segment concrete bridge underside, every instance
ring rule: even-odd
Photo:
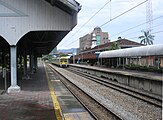
[[[48,54],[75,26],[77,23],[77,15],[80,9],[81,9],[80,4],[73,0],[13,0],[0,0],[0,27],[1,25],[0,34],[0,59],[3,67],[5,67],[5,56],[9,55],[10,61],[11,81],[11,85],[7,91],[10,92],[19,92],[20,88],[17,84],[17,61],[19,56],[19,60],[23,59],[24,63],[24,76],[28,75],[27,74],[27,55],[31,56],[30,57],[30,67],[32,68],[37,66],[37,58],[43,54]]]

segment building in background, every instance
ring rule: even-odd
[[[94,32],[93,35],[91,42],[92,42],[91,48],[93,48],[98,45],[97,44],[96,34]]]
[[[94,32],[89,33],[84,36],[80,38],[78,39],[80,39],[79,42],[79,54],[80,52],[81,51],[86,50],[96,46],[104,44],[110,42],[108,32],[102,32],[101,28],[99,27],[95,27],[93,31]],[[93,42],[94,44],[96,40],[96,44],[92,45]],[[92,41],[93,40],[95,41]]]
[[[75,62],[76,64],[80,57],[81,64],[82,63],[86,63],[88,60],[91,64],[92,62],[92,65],[97,63],[98,61],[98,55],[96,53],[104,51],[108,51],[111,46],[115,43],[117,43],[120,49],[130,48],[135,47],[144,46],[143,44],[135,42],[136,41],[132,41],[127,39],[123,39],[119,38],[118,40],[111,42],[106,43],[101,45],[95,46],[95,47],[80,51],[80,54],[78,51],[76,56],[75,54]]]

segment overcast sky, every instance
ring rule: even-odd
[[[108,32],[108,33],[110,37],[108,38],[112,41],[115,41],[119,37],[125,38],[133,41],[140,42],[138,38],[139,36],[144,34],[140,31],[142,30],[146,30],[146,28],[147,24],[142,24],[146,22],[146,3],[143,4],[137,7],[123,15],[102,26],[103,24],[130,9],[145,1],[146,0],[112,0],[96,15],[85,25],[84,24],[98,11],[110,0],[97,0],[99,1],[91,0],[75,0],[77,1],[82,5],[82,9],[81,10],[78,14],[78,23],[72,31],[61,41],[57,47],[59,49],[79,48],[79,38],[85,35],[90,32],[92,32],[95,27],[97,26],[101,27],[102,31],[104,32]],[[152,32],[155,37],[154,44],[163,44],[163,9],[162,4],[163,6],[163,0],[151,0],[152,2],[152,10],[153,16],[150,18],[153,18],[152,25]],[[131,29],[129,28],[134,28],[135,29]]]

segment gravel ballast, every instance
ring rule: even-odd
[[[57,68],[54,68],[66,78],[78,86],[80,86],[81,89],[86,92],[101,103],[102,104],[107,107],[107,108],[123,118],[127,120],[161,120],[162,118],[162,113],[161,108],[155,106],[143,101],[120,92],[112,89],[108,87],[104,86],[80,76],[79,76],[64,69],[55,67]]]

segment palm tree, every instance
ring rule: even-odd
[[[109,48],[109,50],[113,50],[120,49],[120,47],[118,43],[117,42],[113,42],[113,43]]]
[[[155,36],[150,34],[150,33],[149,29],[148,31],[141,31],[145,34],[144,35],[137,37],[142,40],[141,41],[140,43],[143,43],[145,45],[153,45],[153,41]]]

